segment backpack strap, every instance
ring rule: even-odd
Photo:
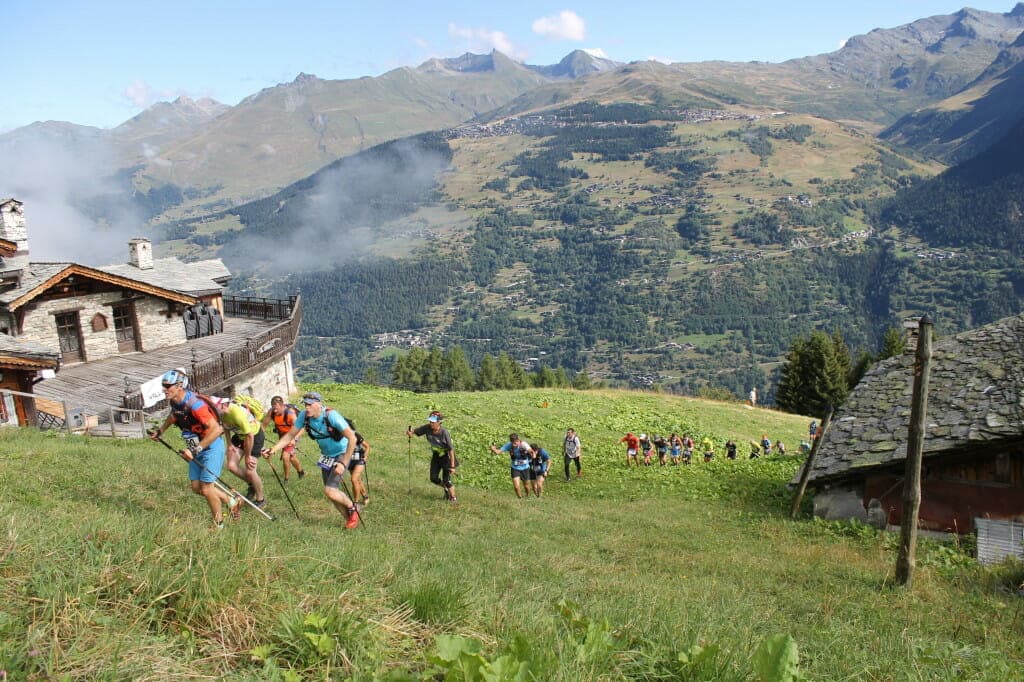
[[[344,436],[342,431],[330,423],[330,414],[335,411],[330,407],[325,407],[325,411],[323,417],[326,428],[326,433],[315,433],[312,429],[310,421],[307,414],[304,425],[305,430],[308,436],[315,440],[322,440],[326,438],[330,438],[336,442],[340,442]]]

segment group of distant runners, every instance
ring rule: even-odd
[[[625,466],[652,466],[656,456],[658,465],[688,465],[693,461],[695,452],[700,452],[705,463],[713,461],[718,450],[714,440],[706,435],[697,442],[687,434],[680,435],[674,431],[667,437],[642,433],[638,435],[629,432],[617,442],[626,446]],[[749,458],[754,459],[774,453],[783,456],[787,454],[786,445],[780,440],[773,442],[766,434],[762,434],[760,441],[750,440]],[[728,439],[721,448],[727,459],[735,461],[738,457],[739,446],[734,440]],[[818,434],[818,426],[816,421],[812,421],[809,430],[809,438],[812,443]],[[801,444],[801,451],[809,451],[811,443],[804,440]]]
[[[266,413],[257,399],[241,395],[230,399],[206,396],[191,389],[185,371],[179,368],[162,374],[161,383],[170,407],[169,415],[149,437],[162,442],[162,434],[172,425],[179,427],[186,446],[177,452],[189,463],[190,489],[207,500],[215,529],[224,528],[224,506],[234,520],[240,518],[242,501],[261,511],[266,505],[264,485],[258,471],[259,460],[280,453],[286,483],[293,468],[300,479],[306,475],[296,449],[299,439],[305,434],[319,446],[318,464],[326,498],[345,519],[345,528],[355,528],[361,521],[360,513],[370,498],[366,469],[371,444],[356,431],[353,422],[325,404],[322,395],[314,390],[303,394],[300,407],[287,403],[282,396],[274,396]],[[706,463],[716,456],[716,443],[706,435],[697,442],[686,433],[666,436],[629,433],[618,441],[626,446],[626,466],[668,465],[690,464],[698,450]],[[508,456],[513,489],[516,497],[542,497],[552,461],[549,451],[535,442],[530,444],[513,431],[504,445],[490,444],[492,454]],[[431,451],[430,482],[442,488],[445,501],[457,504],[453,476],[459,464],[450,432],[444,426],[441,412],[431,411],[423,425],[406,429],[406,438],[425,437]],[[567,428],[561,443],[565,482],[582,477],[582,444],[575,428]],[[750,459],[773,453],[786,455],[786,445],[763,434],[760,442],[751,440]],[[244,496],[219,479],[226,464],[228,471],[249,485]],[[808,428],[808,441],[801,442],[801,450],[807,451],[820,433],[816,420]],[[739,447],[731,438],[723,446],[726,459],[736,460]],[[265,447],[265,429],[272,426],[279,439],[273,446]],[[343,479],[346,470],[353,485],[350,493]]]

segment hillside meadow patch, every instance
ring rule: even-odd
[[[923,542],[914,590],[893,587],[894,543],[891,536],[854,524],[788,518],[788,481],[801,464],[798,457],[703,463],[626,470],[620,438],[627,431],[681,431],[743,443],[765,432],[795,449],[808,420],[767,410],[662,395],[609,391],[533,390],[489,393],[415,394],[377,387],[318,384],[328,404],[353,419],[372,446],[369,468],[370,503],[362,529],[343,531],[341,516],[328,506],[316,475],[286,484],[299,514],[292,514],[266,462],[261,464],[274,523],[248,513],[221,532],[210,531],[205,503],[187,490],[186,465],[155,442],[105,440],[29,430],[0,430],[0,669],[9,679],[444,680],[1008,680],[1022,677],[1022,607],[1007,569],[986,572],[955,546]],[[406,439],[406,426],[421,424],[430,410],[442,410],[459,454],[458,505],[447,505],[427,479],[428,451],[423,439]],[[507,457],[490,455],[487,445],[502,442],[513,429],[550,450],[554,467],[543,497],[519,500],[511,492]],[[583,440],[583,478],[561,481],[560,437],[572,425]],[[301,457],[314,467],[311,443],[303,442]]]

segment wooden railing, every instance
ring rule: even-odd
[[[219,355],[194,363],[189,372],[189,385],[197,390],[209,393],[231,383],[236,376],[267,361],[281,356],[293,347],[299,332],[302,315],[300,296],[294,296],[286,301],[275,299],[243,299],[239,297],[228,297],[224,299],[226,316],[253,317],[257,319],[279,319],[275,315],[285,315],[282,322],[255,337],[248,338],[241,347],[228,351],[223,351]],[[140,391],[125,396],[123,403],[126,409],[143,409],[143,400]],[[166,400],[145,410],[150,411],[166,407]],[[237,309],[247,313],[239,315]]]
[[[291,318],[295,308],[299,305],[298,296],[294,295],[287,300],[249,297],[229,296],[223,297],[224,315],[234,317],[265,320],[287,320]]]

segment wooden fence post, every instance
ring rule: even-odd
[[[905,473],[899,551],[896,564],[896,582],[901,585],[911,588],[916,564],[916,545],[921,497],[921,471],[923,444],[926,427],[927,397],[929,386],[933,321],[926,315],[920,319],[914,366],[914,378],[910,421],[908,432],[906,467]]]
[[[813,463],[820,445],[829,427],[833,414],[833,408],[829,406],[816,437],[803,467],[800,478],[796,495],[793,501],[790,514],[791,519],[796,519],[798,514],[802,499],[806,489],[809,476]]]
[[[65,429],[69,435],[70,434],[73,433],[71,424],[71,420],[69,412],[70,410],[68,402],[66,400],[62,401],[62,405],[64,413]]]

